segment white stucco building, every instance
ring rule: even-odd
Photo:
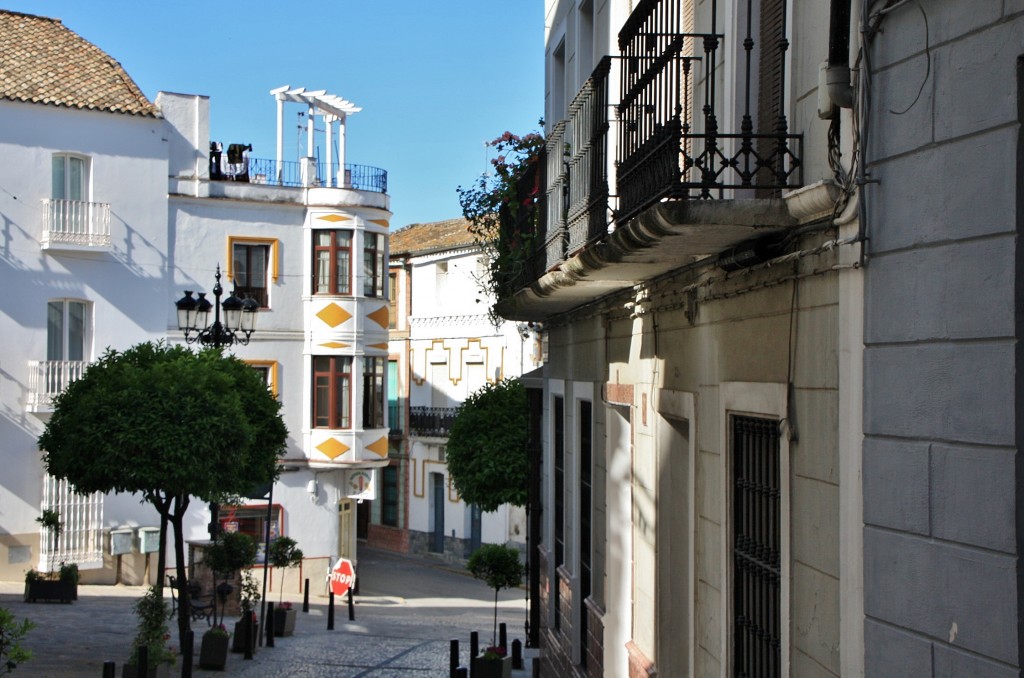
[[[46,478],[35,441],[52,409],[51,399],[107,347],[122,349],[145,340],[183,341],[174,304],[186,291],[210,293],[219,274],[224,294],[255,300],[257,321],[250,341],[227,349],[265,374],[268,386],[280,400],[289,437],[280,479],[274,486],[269,531],[296,538],[307,559],[286,584],[295,591],[302,576],[318,580],[338,555],[356,556],[356,501],[375,496],[375,469],[388,463],[386,369],[388,352],[387,247],[390,214],[386,171],[345,161],[345,122],[359,107],[325,92],[280,86],[267,94],[267,124],[277,120],[277,149],[253,149],[243,140],[210,140],[208,97],[161,92],[151,104],[113,59],[53,19],[0,11],[0,46],[5,54],[0,106],[0,209],[5,233],[3,277],[8,294],[0,309],[2,407],[0,461],[8,470],[0,479],[0,578],[20,579],[29,567],[45,567],[54,559],[80,563],[86,581],[141,581],[151,559],[141,554],[137,528],[158,525],[156,513],[131,496],[79,498]],[[267,500],[220,507],[220,527],[262,535],[267,527]],[[301,110],[308,122],[306,156],[293,161],[282,157],[283,118],[287,109]],[[41,537],[36,518],[45,507],[59,511],[68,529],[57,554]],[[209,510],[195,501],[186,522],[186,540],[208,539]],[[330,149],[324,162],[313,159],[315,145]],[[56,68],[63,77],[47,77]]]

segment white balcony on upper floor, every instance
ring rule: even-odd
[[[57,199],[43,199],[42,204],[42,231],[41,246],[43,250],[58,251],[88,251],[109,252],[111,248],[110,223],[110,204],[104,203]]]
[[[28,395],[26,407],[27,411],[38,414],[48,414],[53,412],[53,399],[62,392],[73,382],[81,377],[89,363],[85,361],[52,360],[48,361],[29,361]]]

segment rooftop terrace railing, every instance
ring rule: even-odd
[[[387,193],[388,183],[387,171],[376,167],[346,163],[343,178],[338,175],[339,165],[335,163],[292,161],[279,161],[272,159],[248,158],[248,174],[240,172],[233,175],[224,175],[225,180],[246,180],[251,183],[293,187],[336,187],[382,193]]]

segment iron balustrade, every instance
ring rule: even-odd
[[[388,402],[388,415],[389,437],[401,437],[404,433],[404,402]]]
[[[608,99],[608,79],[612,58],[604,57],[571,103],[569,108],[568,185],[568,194],[565,218],[568,235],[566,256],[571,256],[590,243],[605,235],[607,231],[609,194],[607,173]]]
[[[434,437],[447,437],[457,412],[458,408],[452,407],[428,407],[414,406],[409,409],[409,431],[410,435]]]
[[[319,162],[306,163],[301,161],[279,161],[272,159],[248,158],[248,170],[249,183],[263,184],[290,187],[338,187],[382,193],[387,193],[387,171],[376,167],[346,163],[342,186],[338,186],[338,164]]]
[[[29,361],[29,373],[28,394],[30,408],[47,410],[53,408],[53,399],[65,390],[73,382],[81,378],[89,364],[85,361],[56,360],[46,361]]]

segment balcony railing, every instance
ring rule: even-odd
[[[458,408],[418,407],[410,407],[409,422],[409,435],[432,437],[447,437]]]
[[[111,248],[110,227],[110,204],[58,199],[45,199],[41,201],[43,226],[42,245],[44,249],[58,249],[63,246],[77,248]]]
[[[388,410],[389,416],[388,421],[390,437],[402,437],[404,434],[405,421],[404,420],[404,401],[388,402]]]
[[[720,46],[725,36],[716,32],[717,0],[710,0],[711,31],[707,33],[687,33],[682,30],[683,0],[641,0],[619,34],[620,57],[603,59],[569,105],[569,118],[550,127],[542,164],[544,174],[538,214],[537,237],[528,242],[529,251],[513,261],[514,270],[504,271],[503,293],[516,292],[608,233],[611,217],[620,226],[662,200],[710,199],[726,197],[726,191],[747,190],[753,196],[768,196],[801,186],[802,135],[788,133],[785,109],[786,18],[784,2],[776,3],[779,15],[771,18],[776,41],[760,45],[760,64],[752,64],[756,43],[749,28],[742,45],[741,81],[735,98],[744,106],[737,132],[720,132],[715,103],[718,99]],[[614,123],[618,136],[615,152],[616,188],[613,196],[608,181],[610,129]],[[618,62],[620,85],[617,104],[611,101],[609,81],[613,60]],[[519,225],[502,220],[502,237]],[[746,26],[758,24],[747,2]],[[760,82],[751,82],[753,73],[761,73]],[[759,100],[752,103],[751,96],[756,88]],[[615,120],[609,122],[610,109],[615,110]]]
[[[52,411],[54,397],[61,393],[74,381],[80,379],[89,363],[85,361],[29,361],[28,395],[28,410],[35,412]]]
[[[379,168],[364,165],[346,164],[343,179],[339,182],[338,171],[339,165],[335,163],[292,161],[279,161],[272,159],[248,158],[247,163],[248,172],[222,176],[223,180],[292,187],[338,187],[382,193],[387,193],[387,171]]]

